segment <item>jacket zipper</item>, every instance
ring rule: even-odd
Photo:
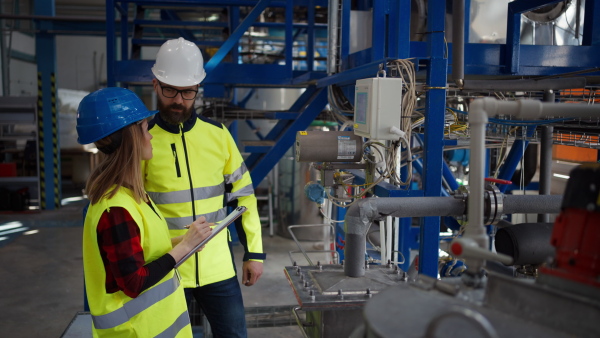
[[[187,170],[190,187],[191,201],[192,213],[192,217],[194,221],[196,220],[195,203],[193,184],[191,176],[191,172],[190,169],[187,149],[184,132],[181,123],[180,128],[182,141],[183,145],[185,161]],[[195,253],[196,271],[195,275],[196,279],[196,286],[199,287],[199,276],[198,278],[199,272],[199,260],[198,253]]]
[[[175,143],[172,143],[171,146],[172,151],[175,163],[175,165],[177,177],[181,177],[181,174],[179,162]]]

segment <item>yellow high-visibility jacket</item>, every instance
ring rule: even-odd
[[[152,136],[153,158],[143,163],[143,173],[145,189],[165,217],[172,237],[180,236],[187,231],[184,226],[188,225],[201,216],[205,216],[208,222],[218,222],[227,215],[227,207],[245,206],[247,210],[236,223],[236,229],[245,251],[244,260],[262,261],[265,257],[262,250],[261,228],[254,191],[249,173],[230,133],[222,124],[194,114],[189,120],[179,125],[166,124],[157,113],[149,126]],[[208,243],[204,249],[186,261],[179,269],[184,287],[197,287],[225,280],[235,276],[235,270],[229,240],[228,232],[223,231]]]
[[[84,223],[83,242],[83,254],[85,285],[93,323],[93,337],[193,337],[184,292],[172,270],[161,280],[153,286],[144,291],[137,298],[131,298],[122,291],[106,293],[106,273],[98,244],[97,233],[97,226],[101,216],[105,210],[109,212],[111,207],[122,207],[126,209],[139,227],[141,244],[146,262],[151,262],[159,258],[171,250],[172,246],[164,219],[145,203],[137,204],[130,189],[120,188],[115,196],[109,199],[103,198],[97,203],[89,206]]]

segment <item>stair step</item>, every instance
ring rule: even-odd
[[[250,153],[266,153],[275,145],[275,141],[267,140],[263,140],[265,141],[243,141],[242,143],[244,146],[244,151]]]

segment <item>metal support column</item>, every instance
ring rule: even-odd
[[[51,210],[60,208],[61,192],[60,153],[58,123],[56,101],[56,52],[55,37],[52,33],[52,22],[40,20],[37,24],[36,43],[36,50],[38,69],[38,134],[40,186],[40,208]],[[40,0],[34,0],[34,14],[41,16],[55,16],[55,1]]]
[[[428,89],[425,107],[426,111],[424,143],[426,151],[424,153],[424,167],[425,171],[423,189],[426,196],[440,196],[440,188],[442,183],[443,137],[446,95],[446,82],[448,62],[445,45],[445,19],[446,1],[428,1],[427,39],[428,51],[430,56],[426,82]],[[438,273],[438,261],[440,217],[422,217],[421,222],[419,252],[419,273],[436,278]]]

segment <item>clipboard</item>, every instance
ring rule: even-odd
[[[199,249],[206,244],[212,239],[220,232],[235,221],[238,218],[248,209],[243,206],[238,206],[228,215],[224,219],[219,222],[217,222],[216,226],[212,229],[212,233],[205,239],[184,256],[180,261],[175,264],[174,268],[177,268],[190,257]]]

